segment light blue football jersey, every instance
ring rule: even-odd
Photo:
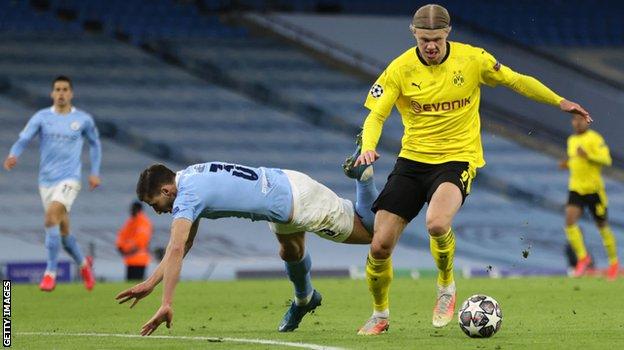
[[[261,167],[257,168],[234,164],[215,162],[191,165],[183,170],[178,172],[176,176],[177,196],[173,205],[172,214],[174,218],[185,218],[194,222],[197,218],[205,218],[214,219],[226,217],[234,217],[247,218],[253,221],[260,220],[283,223],[287,223],[292,209],[292,189],[286,174],[281,169],[267,168]]]
[[[72,179],[81,180],[81,156],[84,138],[88,140],[90,151],[91,175],[99,176],[101,157],[101,146],[98,131],[92,117],[88,113],[72,107],[70,114],[59,114],[54,111],[54,107],[41,110],[34,114],[20,134],[19,138],[11,148],[10,152],[11,156],[19,157],[29,142],[38,134],[40,142],[40,161],[39,182],[40,186],[51,186],[63,180]]]

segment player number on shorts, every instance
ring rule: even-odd
[[[68,184],[64,184],[63,187],[62,192],[65,196],[66,195],[72,190],[72,186]]]
[[[329,229],[323,229],[319,231],[319,232],[329,237],[334,237],[338,235],[339,234]]]
[[[211,172],[225,171],[229,173],[234,176],[248,180],[253,181],[258,180],[258,176],[256,172],[251,169],[242,166],[230,164],[212,163],[209,170]]]

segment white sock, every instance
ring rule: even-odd
[[[295,296],[295,301],[296,305],[300,306],[303,305],[307,305],[310,301],[312,297],[313,293],[312,291],[309,295],[304,298],[299,298]]]
[[[386,309],[382,311],[374,311],[372,317],[381,318],[389,318],[389,309]]]
[[[44,276],[46,275],[50,275],[51,277],[55,279],[56,277],[56,272],[48,271],[46,270],[44,274]]]

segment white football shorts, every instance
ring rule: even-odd
[[[56,184],[49,187],[40,186],[39,190],[44,208],[46,210],[53,200],[64,205],[67,211],[70,212],[72,205],[78,194],[81,188],[81,182],[72,178],[67,180],[63,180]]]
[[[307,175],[296,171],[284,170],[291,185],[293,196],[293,208],[292,221],[286,224],[278,223],[269,223],[271,230],[278,234],[287,234],[299,232],[313,232],[323,238],[338,242],[343,242],[351,235],[354,224],[354,209],[351,201],[341,198],[330,189],[311,178]]]

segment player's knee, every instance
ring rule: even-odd
[[[53,203],[46,211],[45,213],[44,224],[46,227],[50,227],[60,225],[62,221],[64,214],[64,212],[57,206]]]
[[[60,217],[54,213],[48,212],[47,212],[45,216],[44,223],[45,227],[52,227],[60,224]]]
[[[573,216],[569,215],[567,215],[565,219],[565,224],[567,227],[575,225],[577,221]]]
[[[304,253],[304,249],[301,248],[296,245],[282,245],[280,249],[280,253],[279,253],[282,260],[288,262],[301,261],[303,258]]]
[[[378,259],[386,259],[390,257],[392,253],[393,249],[393,247],[391,243],[387,242],[373,241],[371,245],[371,247],[370,251],[373,258]]]
[[[438,217],[433,217],[431,218],[427,218],[426,222],[426,226],[428,231],[430,235],[434,236],[438,236],[446,234],[450,228],[450,223],[448,220]]]

